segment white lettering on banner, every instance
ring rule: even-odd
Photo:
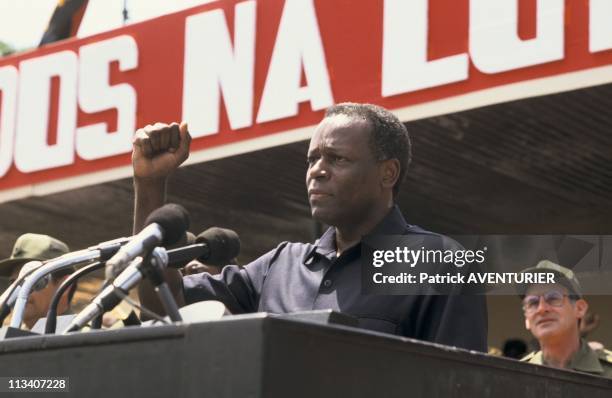
[[[482,72],[492,74],[553,61],[563,59],[564,55],[564,0],[537,0],[536,29],[537,33],[536,38],[522,41],[518,35],[518,0],[470,0],[470,21],[469,44],[471,58],[475,66]]]
[[[597,52],[612,49],[612,1],[608,0],[590,0],[589,15],[589,48],[590,52]]]
[[[384,0],[382,32],[372,32],[371,39],[363,43],[366,52],[382,48],[380,59],[350,59],[355,68],[361,68],[361,62],[381,63],[380,75],[364,77],[364,88],[356,91],[343,80],[338,80],[337,93],[333,93],[317,12],[333,12],[331,7],[317,8],[315,0],[284,0],[278,27],[274,43],[257,43],[268,38],[257,34],[257,24],[269,23],[263,7],[254,0],[231,2],[234,9],[234,24],[229,23],[223,9],[186,11],[159,24],[154,20],[122,29],[113,37],[97,37],[71,42],[2,60],[0,71],[0,180],[14,166],[23,174],[74,164],[75,155],[88,161],[129,153],[137,116],[138,93],[131,83],[110,84],[110,65],[118,62],[120,72],[136,71],[125,77],[141,82],[159,73],[168,73],[165,62],[139,71],[140,43],[156,52],[150,43],[159,37],[145,33],[158,26],[176,30],[185,29],[182,110],[181,119],[189,121],[194,138],[219,134],[222,107],[232,130],[246,129],[253,125],[297,116],[301,104],[308,103],[315,112],[334,104],[334,95],[345,97],[350,94],[375,102],[387,97],[469,80],[469,59],[477,69],[474,84],[462,85],[428,96],[409,96],[397,99],[391,107],[409,118],[471,108],[501,101],[606,83],[609,54],[600,52],[612,50],[612,0],[591,0],[580,4],[568,17],[568,33],[564,31],[565,0],[536,0],[536,37],[524,40],[518,35],[519,0],[471,0],[465,4],[469,9],[469,22],[469,37],[448,37],[457,43],[469,40],[469,51],[428,60],[430,0]],[[583,11],[589,5],[588,37],[571,37],[571,45],[580,50],[570,53],[570,62],[552,64],[550,69],[533,70],[533,82],[524,82],[521,73],[509,77],[521,86],[507,86],[505,79],[481,79],[483,74],[496,74],[564,59],[564,37],[579,35],[586,29]],[[263,86],[259,105],[255,101],[255,72],[268,61],[255,59],[258,44],[272,50]],[[108,122],[95,122],[77,127],[78,106],[88,114],[117,110],[116,128],[111,129]],[[155,118],[151,113],[165,106],[168,99],[161,98],[154,108],[141,110],[143,121]],[[58,80],[59,84],[57,115],[51,115],[51,89]],[[285,126],[286,134],[302,126],[310,116],[288,120]],[[248,132],[257,140],[257,147],[268,145],[265,128]],[[423,105],[424,111],[407,111],[408,103]],[[330,34],[339,29],[354,29],[342,23],[330,27]],[[492,100],[480,99],[490,94],[473,92],[482,89],[495,93]],[[46,173],[38,182],[65,177]],[[173,91],[179,83],[173,75],[167,81]],[[460,17],[446,12],[440,22]],[[57,132],[57,140],[49,141],[49,128]],[[335,18],[353,19],[348,15],[328,15],[329,21]],[[26,179],[10,183],[11,187],[30,182]],[[381,86],[381,93],[371,92],[377,86],[377,78]],[[234,153],[231,145],[219,153]],[[343,51],[336,44],[327,51]],[[335,73],[344,73],[342,62]],[[587,46],[593,57],[583,53]],[[518,92],[523,86],[528,88],[524,94]],[[222,138],[213,145],[225,145]],[[240,145],[240,152],[252,146]],[[58,124],[50,126],[49,120],[56,120]],[[80,172],[72,169],[65,176]],[[100,170],[111,164],[102,162]],[[452,105],[465,100],[468,104]],[[579,64],[579,72],[571,69]],[[447,101],[449,95],[458,97]]]
[[[320,110],[332,105],[333,99],[323,47],[314,6],[312,0],[286,0],[282,15],[257,117],[257,122],[263,122],[275,120],[297,115],[299,103],[309,101],[313,110]],[[300,87],[302,67],[306,78],[306,87]]]
[[[188,121],[194,137],[216,134],[219,130],[220,108],[220,91],[222,91],[229,122],[232,130],[252,126],[253,112],[253,95],[254,87],[256,4],[254,0],[236,4],[235,11],[234,50],[223,10],[215,10],[191,16],[186,19],[183,95],[183,108],[182,119]]]
[[[386,0],[384,4],[383,39],[382,78],[382,96],[388,96],[405,93],[468,79],[468,54],[459,54],[431,61],[427,61],[428,29],[428,8],[429,0]]]
[[[12,66],[0,67],[0,177],[4,176],[12,164],[13,158],[14,129],[15,125],[16,107],[18,73],[16,68]]]
[[[76,134],[76,149],[79,156],[84,159],[91,160],[115,155],[130,152],[132,148],[132,136],[136,126],[136,105],[137,97],[136,92],[132,86],[126,83],[118,84],[113,86],[109,86],[109,66],[112,61],[119,61],[119,70],[124,71],[134,69],[138,66],[138,46],[131,36],[123,35],[111,39],[82,46],[79,51],[79,83],[78,94],[79,104],[82,110],[89,113],[93,113],[111,109],[117,109],[117,130],[110,132],[104,122],[78,128]]]
[[[20,73],[16,130],[15,143],[15,165],[19,171],[26,173],[72,164],[74,160],[74,142],[77,113],[77,55],[71,51],[61,51],[53,54],[25,60],[20,63]],[[60,78],[57,125],[57,142],[51,146],[47,142],[49,113],[50,105],[51,79],[56,76]]]

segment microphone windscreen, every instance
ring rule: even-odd
[[[189,227],[189,215],[187,211],[183,206],[176,204],[167,204],[152,212],[145,221],[145,225],[149,225],[155,223],[161,226],[164,232],[164,238],[162,244],[164,246],[172,245],[179,241],[182,238]]]
[[[196,243],[196,235],[189,231],[188,230],[185,234],[186,245],[191,245]]]
[[[206,264],[216,266],[223,266],[230,263],[240,253],[240,241],[237,233],[233,230],[215,227],[212,227],[199,234],[196,239],[196,243],[207,243],[209,250],[208,256],[205,258],[199,258],[200,261]]]

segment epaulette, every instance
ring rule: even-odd
[[[612,364],[612,351],[604,349],[602,349],[596,351],[600,360],[602,360],[610,364]]]
[[[521,359],[520,361],[525,361],[525,362],[530,360],[534,357],[537,352],[538,351],[534,351],[522,358]]]

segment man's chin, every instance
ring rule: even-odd
[[[558,329],[556,325],[548,324],[544,324],[546,325],[541,325],[537,327],[536,328],[535,333],[534,333],[538,339],[545,338],[556,335],[558,333]]]
[[[334,214],[327,209],[319,206],[311,206],[311,212],[312,218],[316,221],[320,222],[327,225],[335,225],[334,222],[335,219]]]

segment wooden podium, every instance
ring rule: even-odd
[[[56,392],[57,397],[264,397],[268,398],[311,397],[470,397],[567,397],[608,398],[612,396],[612,380],[522,363],[511,360],[338,325],[329,325],[262,314],[228,316],[221,320],[194,324],[126,328],[117,330],[73,334],[11,338],[0,342],[0,376],[37,377],[69,377],[69,392]]]

